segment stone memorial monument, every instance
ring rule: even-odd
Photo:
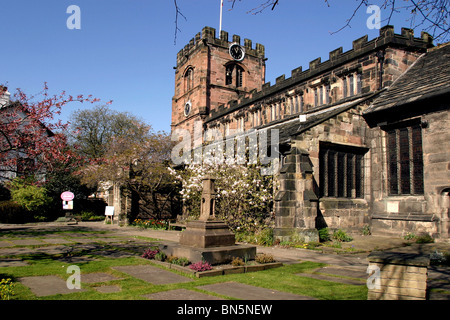
[[[237,257],[248,260],[254,259],[256,252],[256,246],[235,244],[235,236],[229,229],[226,223],[216,218],[215,213],[215,203],[216,199],[215,186],[215,179],[210,176],[205,176],[202,181],[203,187],[201,200],[200,215],[198,220],[188,222],[185,230],[181,233],[179,243],[177,244],[170,244],[164,243],[159,248],[168,255],[188,258],[191,262],[195,262],[205,260],[212,264],[226,263]]]

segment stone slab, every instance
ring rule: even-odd
[[[56,276],[34,276],[30,277],[19,278],[19,282],[28,287],[35,295],[39,297],[60,294],[68,294],[76,292],[81,292],[86,290],[82,289],[69,289],[67,286],[66,281]]]
[[[29,265],[27,262],[20,259],[18,259],[0,258],[0,267],[10,267],[25,266]]]
[[[47,244],[44,242],[39,240],[33,239],[23,239],[21,240],[9,240],[15,245],[25,245],[23,246],[30,245],[42,245]]]
[[[9,247],[14,246],[14,244],[8,241],[0,241],[0,248]]]
[[[46,238],[41,240],[48,244],[73,244],[73,241],[70,241],[66,239],[58,238]]]
[[[96,260],[96,259],[88,257],[80,256],[70,256],[66,257],[63,257],[58,259],[58,261],[60,261],[68,263],[81,263],[88,262]]]
[[[233,282],[227,282],[225,283],[220,283],[208,285],[201,286],[196,288],[203,290],[209,291],[226,296],[239,299],[246,300],[316,300],[315,298],[284,292],[265,288],[257,287],[245,284]]]
[[[112,269],[122,272],[126,273],[134,277],[150,283],[158,285],[162,284],[181,283],[189,282],[193,281],[192,279],[176,274],[172,272],[148,265],[138,265],[134,266],[132,265],[130,266],[121,266],[113,267]]]
[[[136,254],[119,250],[110,249],[112,250],[108,250],[92,251],[91,254],[94,255],[109,258],[120,258],[136,256]]]
[[[94,283],[103,282],[122,279],[107,273],[97,272],[99,273],[93,273],[81,274],[81,282],[84,283]]]
[[[177,290],[172,290],[160,292],[155,293],[142,296],[150,300],[224,300],[222,298],[195,291],[184,289],[175,289]]]

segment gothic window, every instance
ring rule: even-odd
[[[193,88],[194,76],[194,71],[191,67],[186,70],[184,78],[185,78],[185,86],[187,92]]]
[[[303,112],[304,110],[304,99],[303,95],[300,95],[299,98],[300,102],[299,100],[299,104],[300,110],[298,111]]]
[[[237,119],[238,127],[238,131],[242,131],[241,132],[245,130],[245,119],[244,117],[240,117]]]
[[[364,156],[366,149],[362,148],[352,147],[337,145],[325,145],[321,144],[319,153],[320,173],[320,193],[321,197],[352,198],[362,198],[364,195],[364,176],[363,172],[364,168],[363,164]]]
[[[388,182],[389,180],[389,194],[394,195],[424,194],[423,177],[423,163],[422,138],[420,122],[417,121],[412,123],[406,123],[398,127],[385,128],[387,136]]]
[[[347,79],[345,76],[343,79],[343,96],[345,99],[348,95],[347,83]]]
[[[323,86],[321,86],[319,90],[319,105],[322,105],[323,103]]]
[[[299,103],[298,96],[296,96],[292,99],[294,99],[293,103],[294,105],[294,112],[292,113],[297,113],[298,111],[298,105]]]
[[[342,78],[342,82],[343,98],[350,97],[361,93],[362,89],[362,78],[361,74],[357,73],[353,74],[350,74]]]
[[[356,80],[357,92],[355,93],[360,94],[361,94],[362,90],[362,78],[361,74],[357,74],[356,76]]]
[[[354,77],[352,73],[351,76],[350,74],[348,78],[349,84],[349,96],[353,96],[355,94],[354,89]]]
[[[237,87],[242,87],[243,85],[243,76],[244,72],[243,68],[236,64],[230,64],[226,66],[226,85],[234,85]]]
[[[252,127],[256,127],[260,125],[261,123],[261,110],[257,110],[252,113],[252,118],[253,122],[252,123]]]
[[[318,90],[316,87],[314,90],[314,106],[317,107],[318,105]]]
[[[325,87],[325,103],[328,104],[330,103],[330,93],[331,89],[329,84],[328,83]]]

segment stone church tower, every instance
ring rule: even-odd
[[[211,111],[216,111],[220,107],[252,91],[260,91],[265,81],[265,47],[259,43],[252,49],[252,41],[245,38],[242,44],[239,35],[233,35],[232,41],[229,41],[227,32],[221,31],[220,38],[216,38],[216,30],[210,27],[206,27],[198,34],[177,54],[177,65],[175,69],[175,93],[172,100],[172,129],[186,129],[193,133],[194,122],[199,121],[203,124],[204,120],[210,115]],[[228,124],[223,123],[224,127]]]

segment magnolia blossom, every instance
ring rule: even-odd
[[[239,165],[235,163],[225,161],[221,164],[213,163],[215,164],[190,165],[181,171],[169,170],[171,174],[176,180],[182,184],[182,189],[180,192],[186,211],[194,217],[199,215],[202,186],[202,180],[205,175],[208,174],[216,177],[215,185],[216,187],[216,216],[226,221],[231,228],[235,230],[254,230],[263,226],[270,225],[273,221],[273,217],[272,213],[274,185],[272,176],[261,176],[261,166],[255,165]]]

